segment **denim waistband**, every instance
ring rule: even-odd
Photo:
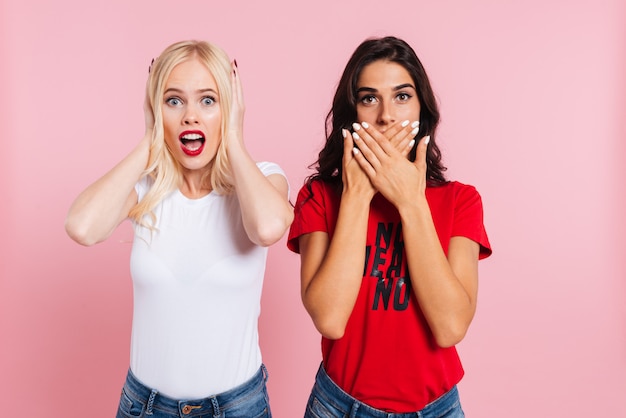
[[[247,400],[247,398],[255,394],[264,388],[268,376],[266,366],[262,365],[252,378],[240,385],[228,391],[201,399],[180,400],[171,398],[161,394],[156,390],[145,386],[129,369],[123,390],[129,392],[128,395],[136,398],[145,400],[147,416],[151,414],[153,410],[159,410],[169,414],[173,414],[186,417],[190,417],[209,414],[219,416],[221,412],[233,407]]]
[[[407,413],[392,413],[374,408],[356,399],[341,389],[327,374],[322,363],[317,373],[315,386],[323,393],[332,399],[332,402],[345,411],[350,411],[349,417],[370,418],[431,418],[440,417],[444,411],[448,411],[459,405],[460,401],[456,384],[447,392],[429,404],[423,410]]]

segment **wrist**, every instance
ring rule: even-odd
[[[342,192],[342,202],[344,199],[346,200],[369,204],[373,198],[376,192],[373,188],[349,188],[344,186]]]
[[[402,220],[411,219],[416,219],[423,215],[430,215],[430,208],[428,203],[425,197],[416,197],[416,198],[397,206],[398,211]]]

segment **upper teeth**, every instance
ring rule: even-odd
[[[191,134],[184,134],[186,135],[182,136],[182,139],[191,140],[197,140],[202,138],[202,135],[194,133],[189,133]]]

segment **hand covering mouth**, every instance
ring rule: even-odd
[[[184,149],[194,152],[202,148],[205,142],[205,138],[202,132],[196,131],[191,132],[187,130],[180,135],[179,139]]]

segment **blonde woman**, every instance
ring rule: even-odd
[[[284,172],[274,162],[255,163],[246,149],[243,140],[244,103],[238,68],[219,47],[206,42],[186,41],[172,44],[153,62],[148,79],[145,105],[146,133],[134,150],[116,166],[80,194],[70,208],[66,222],[66,230],[70,237],[82,245],[93,245],[106,239],[124,219],[129,218],[133,223],[135,235],[131,253],[131,272],[134,288],[134,308],[129,372],[122,393],[117,417],[177,417],[183,414],[237,417],[271,417],[265,381],[267,377],[258,342],[258,320],[267,249],[281,238],[291,224],[293,213],[288,197],[288,183]]]

